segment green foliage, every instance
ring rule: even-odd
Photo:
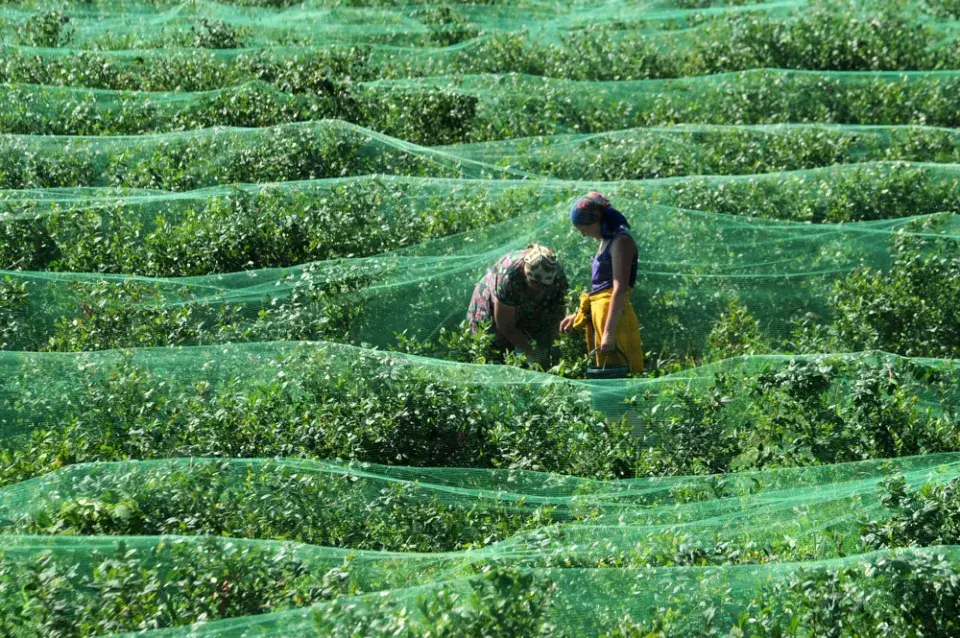
[[[840,350],[856,350],[879,349],[903,353],[910,356],[955,357],[960,350],[960,334],[957,330],[960,313],[957,302],[960,285],[960,262],[957,257],[955,239],[937,237],[935,230],[945,222],[945,217],[933,217],[917,221],[916,226],[930,232],[926,235],[898,235],[894,240],[894,260],[891,268],[883,272],[863,267],[837,283],[829,300],[836,317],[834,322],[822,328],[800,323],[794,333],[797,347],[808,351],[812,348]]]
[[[76,280],[70,284],[73,299],[68,312],[41,323],[21,319],[8,325],[6,335],[9,349],[32,349],[73,352],[119,348],[194,345],[263,340],[332,340],[351,343],[352,324],[364,306],[348,294],[371,283],[370,275],[349,272],[349,265],[328,277],[315,273],[316,265],[300,269],[297,279],[289,282],[283,300],[261,297],[259,310],[244,304],[225,302],[215,296],[197,298],[196,290],[176,286],[157,288],[134,278]],[[13,292],[12,301],[23,315],[31,302],[23,294],[25,289],[16,282],[8,282]],[[48,302],[64,302],[55,295]],[[293,279],[295,274],[287,274],[284,279]]]
[[[571,146],[563,143],[566,139],[522,140],[516,152],[500,164],[562,179],[608,181],[702,175],[728,175],[790,171],[865,161],[894,160],[953,162],[957,159],[957,148],[952,133],[918,129],[902,129],[882,139],[863,134],[823,128],[804,128],[761,131],[737,128],[720,129],[708,128],[704,130],[665,132],[640,129],[614,134],[592,136]]]
[[[534,574],[516,569],[496,568],[482,574],[471,581],[472,591],[464,602],[427,595],[419,604],[426,620],[421,631],[429,630],[431,635],[446,636],[480,635],[487,636],[549,636],[553,627],[546,622],[545,617],[554,589],[549,583],[541,582]]]
[[[435,339],[422,340],[403,332],[396,335],[396,350],[403,353],[473,364],[502,363],[545,371],[567,378],[585,378],[588,361],[585,342],[582,334],[560,334],[547,354],[547,360],[535,364],[524,357],[517,357],[509,351],[502,352],[494,346],[494,336],[489,330],[481,329],[474,333],[466,322],[462,322],[456,329],[441,328]]]
[[[957,68],[953,53],[935,47],[940,39],[935,31],[917,21],[905,8],[889,2],[865,9],[852,2],[814,2],[813,6],[788,18],[768,16],[758,12],[732,12],[720,19],[704,21],[691,39],[666,44],[659,34],[650,35],[638,29],[615,38],[617,26],[594,26],[563,37],[561,43],[540,43],[526,32],[496,33],[480,42],[480,54],[462,53],[453,65],[456,72],[524,73],[580,80],[623,80],[684,77],[760,68],[810,69],[843,71]]]
[[[759,67],[817,69],[841,71],[922,68],[933,63],[930,47],[934,35],[931,30],[913,20],[892,2],[865,13],[854,2],[815,2],[801,17],[788,21],[771,20],[748,13],[736,14],[728,21],[706,26],[698,47],[692,55],[692,65],[702,72],[716,72]]]
[[[340,638],[362,635],[382,637],[401,635],[419,638],[465,636],[539,636],[556,635],[557,628],[547,621],[547,612],[556,587],[546,580],[526,570],[514,568],[494,568],[470,579],[466,591],[458,587],[442,586],[432,588],[414,598],[415,612],[409,612],[402,601],[387,600],[360,606],[351,601],[344,603],[337,601],[314,612],[314,628],[319,634]]]
[[[44,47],[62,47],[67,45],[73,36],[73,29],[70,25],[70,17],[58,10],[53,10],[32,15],[18,30],[18,34],[20,43],[27,46]]]
[[[780,573],[769,582],[759,584],[754,598],[740,614],[728,610],[737,598],[724,588],[722,579],[712,580],[713,572],[706,572],[696,587],[675,589],[645,622],[638,622],[623,612],[598,617],[592,627],[603,638],[673,637],[715,634],[758,637],[764,636],[851,635],[892,636],[949,635],[955,630],[959,580],[955,562],[942,555],[927,552],[880,558],[858,565],[830,564]],[[460,635],[577,635],[544,621],[536,608],[561,596],[551,588],[550,580],[538,580],[539,573],[524,578],[518,573],[495,574],[493,570],[482,578],[501,582],[500,586],[471,579],[472,596],[456,585],[441,586],[417,597],[420,609],[412,613],[405,607],[414,601],[407,599],[372,602],[336,601],[314,613],[316,626],[323,635],[355,636],[362,626],[366,635],[395,635],[400,631],[409,636],[455,635],[445,631],[449,626]],[[515,622],[524,617],[528,624],[519,626],[489,625],[498,608],[511,611]],[[534,607],[521,613],[521,600]],[[467,613],[457,614],[447,610],[455,606]]]
[[[957,68],[957,54],[940,32],[921,22],[909,8],[892,3],[816,2],[807,10],[786,16],[759,12],[731,12],[718,18],[690,17],[687,22],[693,32],[682,38],[668,38],[637,23],[592,25],[558,37],[534,37],[527,31],[485,31],[455,4],[439,3],[399,12],[393,19],[393,30],[407,42],[423,40],[426,26],[426,43],[445,47],[475,38],[477,47],[460,48],[425,57],[415,50],[382,55],[368,65],[368,52],[346,46],[336,54],[341,60],[355,59],[364,72],[326,74],[327,78],[401,77],[488,73],[522,73],[570,79],[602,81],[684,77],[760,68],[813,69],[847,71]],[[256,78],[256,74],[243,73],[249,54],[242,54],[233,62],[209,56],[176,56],[185,76],[184,60],[192,58],[193,77],[164,76],[152,67],[166,67],[164,55],[137,71],[123,63],[111,70],[112,80],[122,82],[121,88],[161,89],[156,82],[208,82],[194,88],[217,88]],[[220,49],[238,48],[249,34],[243,29],[219,20],[208,20],[157,38],[133,40],[108,33],[88,44],[96,48],[138,48],[179,45]],[[54,11],[32,17],[20,31],[21,42],[43,46],[63,46],[69,37],[60,20],[66,16]],[[84,64],[69,59],[27,60],[14,62],[23,72],[44,72],[36,67]],[[305,77],[313,72],[308,59],[288,65],[287,71]],[[413,20],[420,28],[414,31],[396,29],[395,22]],[[940,2],[932,8],[942,15],[950,15],[950,4]],[[26,77],[15,76],[11,81],[30,81]],[[85,78],[75,74],[71,83]]]
[[[960,212],[960,198],[956,180],[940,179],[922,168],[894,164],[890,166],[855,168],[822,176],[789,176],[773,179],[762,177],[716,183],[705,179],[680,181],[664,198],[665,202],[679,207],[720,213],[818,223],[837,223],[909,217],[944,212]]]
[[[0,187],[23,188],[109,185],[180,190],[243,181],[291,180],[374,173],[419,176],[461,176],[470,157],[451,153],[440,154],[374,139],[362,130],[330,123],[303,123],[255,132],[196,133],[144,139],[138,144],[125,146],[98,144],[83,138],[71,141],[71,153],[65,156],[37,139],[10,137],[0,147]],[[895,159],[914,161],[955,161],[956,146],[939,131],[902,129],[890,138],[821,128],[803,128],[772,131],[734,129],[678,130],[667,133],[640,129],[619,139],[588,139],[576,145],[577,154],[561,153],[533,139],[519,144],[524,156],[512,155],[504,165],[563,179],[617,180],[703,174],[727,175],[815,168],[845,163]],[[916,201],[932,208],[941,192],[948,211],[953,197],[945,184],[923,186],[923,178],[914,173],[903,178],[917,180]],[[421,127],[399,118],[394,125]],[[894,188],[895,176],[881,178]],[[891,210],[910,204],[910,198]],[[583,157],[597,158],[584,164]],[[438,128],[434,135],[447,135]]]
[[[924,636],[930,635],[941,636],[950,635],[956,631],[956,614],[960,607],[960,578],[955,563],[938,554],[917,554],[883,560],[876,563],[828,570],[802,570],[790,575],[784,582],[765,588],[756,604],[742,618],[738,625],[744,636],[800,635],[844,636],[869,631],[867,635],[888,637],[909,635]]]
[[[488,329],[482,329],[474,333],[464,321],[457,328],[450,330],[442,327],[435,340],[423,340],[413,336],[407,336],[406,331],[396,334],[396,351],[419,356],[447,359],[464,363],[479,364],[501,362],[503,358],[494,345],[495,337]]]
[[[362,162],[358,155],[363,141],[334,129],[325,128],[316,133],[306,128],[287,128],[262,137],[257,144],[250,145],[214,137],[202,137],[146,147],[147,155],[135,148],[110,156],[105,172],[111,185],[168,190],[187,190],[210,184],[286,181],[341,176]]]
[[[241,48],[244,44],[244,39],[247,34],[245,29],[239,29],[222,21],[200,18],[195,25],[191,27],[192,38],[188,43],[195,47],[213,49],[232,49]]]
[[[240,465],[223,462],[182,466],[161,464],[147,470],[88,480],[81,495],[48,502],[3,526],[6,534],[231,536],[237,538],[295,541],[320,546],[402,552],[437,552],[462,550],[498,542],[523,530],[552,523],[552,507],[519,509],[513,503],[469,504],[443,502],[437,493],[409,483],[386,483],[348,474],[334,475],[308,472],[271,463]]]
[[[380,366],[393,355],[357,357],[334,348],[330,354],[311,349],[276,360],[283,376],[260,381],[216,377],[210,381],[169,378],[148,367],[114,363],[47,396],[30,374],[43,378],[44,369],[26,368],[10,387],[16,412],[4,417],[4,431],[34,431],[28,439],[12,441],[3,453],[4,483],[22,480],[68,464],[88,461],[189,456],[334,458],[392,464],[536,469],[588,476],[672,475],[802,466],[958,450],[955,416],[927,411],[917,400],[932,390],[914,371],[875,364],[794,362],[739,379],[720,374],[703,389],[666,381],[656,395],[636,397],[627,419],[606,423],[572,384],[515,385],[508,396],[480,381],[440,377],[429,366],[413,363],[394,368]],[[648,433],[649,441],[638,439],[633,429]]]
[[[69,56],[32,56],[20,51],[6,51],[0,67],[0,78],[9,82],[124,90],[161,91],[202,91],[227,87],[253,80],[263,81],[286,93],[329,92],[347,78],[356,80],[371,77],[366,68],[368,52],[362,48],[312,47],[302,52],[286,53],[267,50],[245,50],[229,57],[219,56],[213,51],[194,47],[195,50],[163,52],[151,55],[146,54],[115,62],[113,57],[97,51],[78,51]],[[211,27],[188,35],[190,39],[210,39],[210,32],[221,33],[214,23],[208,23]],[[215,37],[228,37],[225,32]]]
[[[46,220],[41,216],[30,218],[30,205],[18,209],[18,217],[14,218],[9,214],[0,213],[0,268],[8,270],[43,270],[58,256],[59,247],[47,228]]]
[[[349,591],[349,573],[339,568],[315,571],[310,564],[289,551],[210,539],[196,542],[160,541],[153,546],[131,547],[120,541],[112,551],[93,551],[78,565],[71,553],[43,552],[28,560],[3,560],[0,565],[0,629],[5,635],[18,636],[40,635],[51,636],[93,635],[160,627],[175,627],[205,620],[246,616],[285,610],[324,600]]]
[[[357,460],[399,465],[489,467],[543,470],[606,477],[628,474],[638,444],[625,421],[606,423],[572,387],[558,384],[525,387],[505,397],[478,384],[437,377],[429,368],[410,366],[395,370],[378,367],[378,357],[350,360],[309,350],[278,362],[285,372],[279,381],[251,382],[223,379],[214,384],[183,380],[175,383],[148,369],[127,365],[73,390],[83,395],[82,407],[62,413],[44,397],[23,397],[23,414],[48,411],[56,426],[38,429],[27,441],[12,442],[3,453],[6,481],[21,480],[67,464],[87,461],[180,456],[270,457],[275,456]],[[34,454],[21,453],[31,447]]]
[[[380,346],[453,361],[484,363],[501,357],[454,327],[462,319],[462,305],[451,295],[435,301],[419,282],[393,278],[399,264],[421,263],[418,243],[472,229],[478,232],[436,244],[443,255],[479,241],[501,241],[517,211],[539,209],[537,215],[549,215],[558,194],[529,186],[502,191],[464,189],[447,198],[418,194],[417,186],[388,180],[366,179],[328,184],[317,190],[243,189],[203,200],[204,208],[172,198],[173,208],[153,220],[123,204],[38,213],[39,201],[27,205],[5,228],[10,241],[0,245],[0,256],[14,269],[29,264],[47,270],[131,271],[162,277],[234,273],[212,288],[197,281],[129,280],[101,275],[38,278],[28,273],[15,276],[31,302],[23,307],[23,323],[7,331],[8,348],[76,351],[165,344],[190,345],[269,339],[318,339],[357,344],[374,340]],[[875,239],[868,225],[855,245],[877,250],[868,263],[850,248],[831,242],[809,258],[812,268],[842,268],[851,274],[803,279],[788,308],[778,290],[744,285],[736,275],[706,290],[687,277],[640,276],[634,302],[642,321],[651,368],[657,374],[682,366],[747,354],[828,352],[880,349],[908,356],[952,356],[956,247],[951,235],[938,233],[951,218],[936,215],[909,222],[902,233],[882,232],[893,240],[891,249],[869,246]],[[558,340],[551,356],[555,374],[583,377],[582,335]],[[712,217],[684,213],[658,231],[674,240],[697,241],[714,221]],[[412,294],[429,322],[398,336],[399,322],[383,333],[383,314],[409,302]],[[780,238],[779,226],[758,225],[754,237],[740,234],[741,226],[724,241],[737,240],[739,251]],[[478,270],[472,264],[448,280],[458,296],[468,294]],[[738,259],[723,242],[702,249],[736,268]],[[273,286],[248,295],[240,291],[261,276]],[[806,230],[789,228],[788,239],[804,249]],[[661,250],[658,235],[647,233],[643,250]],[[446,270],[429,264],[420,272],[444,278]],[[760,323],[754,315],[776,309],[777,319]],[[369,290],[384,281],[395,285]],[[431,325],[439,331],[427,338]]]
[[[955,0],[925,0],[925,4],[934,15],[942,18],[955,19],[960,17],[960,3]]]
[[[449,46],[476,37],[480,32],[477,26],[462,16],[458,14],[455,8],[448,5],[427,6],[414,10],[410,15],[428,27],[431,41],[439,46]]]
[[[375,90],[363,93],[360,98],[365,105],[364,114],[361,121],[372,128],[414,143],[437,145],[454,143],[466,138],[476,114],[478,101],[476,97],[454,91],[441,89],[412,92],[402,91],[390,91],[387,95]]]
[[[75,284],[76,290],[82,290],[84,297],[79,309],[80,313],[75,318],[61,317],[55,321],[51,336],[43,348],[55,351],[76,352],[91,349],[107,349],[119,347],[159,347],[173,344],[220,342],[236,338],[235,310],[229,306],[210,308],[202,306],[164,305],[174,303],[176,298],[164,299],[153,290],[133,280],[114,282],[101,280],[93,282],[80,281]]]
[[[887,515],[882,518],[862,522],[861,541],[866,549],[871,550],[898,547],[920,547],[957,544],[960,534],[960,494],[957,490],[957,481],[952,481],[946,484],[926,483],[916,490],[909,490],[907,483],[902,475],[895,475],[884,480],[883,485],[885,492],[879,500]]]
[[[361,0],[230,0],[235,4],[83,2],[54,9],[28,0],[4,11],[0,92],[0,228],[0,635],[78,636],[172,628],[173,632],[361,636],[949,636],[958,634],[958,374],[954,360],[960,350],[960,266],[954,214],[960,211],[955,169],[891,161],[958,164],[960,68],[955,1],[844,0],[801,3],[685,0],[652,4]],[[538,240],[557,248],[574,285],[585,283],[590,251],[565,221],[570,202],[589,182],[611,193],[634,223],[641,264],[634,298],[652,376],[615,382],[586,381],[583,335],[563,335],[554,345],[548,374],[460,324],[472,284],[497,253]]]
[[[29,323],[23,320],[23,310],[29,303],[29,296],[27,292],[26,282],[18,282],[7,276],[0,279],[0,350],[11,349],[16,346],[16,342],[22,335],[30,330]]]
[[[725,312],[718,319],[707,338],[707,351],[706,355],[709,360],[717,360],[764,352],[770,348],[765,342],[759,323],[740,302],[735,296],[729,303]]]
[[[925,411],[918,400],[924,384],[913,377],[913,371],[880,364],[835,362],[792,362],[740,378],[717,372],[712,385],[699,391],[681,387],[665,389],[653,396],[635,398],[634,406],[646,431],[655,432],[656,447],[645,451],[638,462],[638,474],[691,473],[702,474],[770,468],[804,466],[913,455],[957,449],[958,443],[953,416]]]
[[[119,92],[102,94],[21,86],[5,87],[0,95],[4,111],[0,126],[5,133],[130,134],[152,131],[172,131],[216,125],[271,125],[336,117],[415,143],[436,145],[577,132],[585,133],[688,123],[719,124],[834,123],[856,125],[915,125],[957,127],[960,119],[954,97],[960,84],[957,74],[854,76],[774,70],[747,70],[735,74],[635,84],[628,90],[611,91],[590,83],[591,78],[556,79],[531,75],[478,76],[467,82],[446,76],[381,82],[363,82],[370,74],[364,52],[332,49],[299,54],[241,52],[227,61],[209,51],[167,52],[142,59],[142,67],[93,52],[82,52],[68,61],[50,59],[42,64],[15,52],[0,63],[0,80],[17,83],[75,86],[79,83]],[[125,90],[205,91],[174,100]]]

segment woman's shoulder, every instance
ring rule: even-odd
[[[611,248],[615,248],[618,246],[629,246],[636,247],[636,242],[630,231],[625,228],[621,228],[613,236],[610,241]]]
[[[523,269],[524,258],[523,251],[512,251],[499,259],[496,264],[496,267],[500,272],[513,274]]]

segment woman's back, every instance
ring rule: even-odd
[[[603,241],[599,251],[593,260],[592,269],[592,292],[596,293],[613,287],[614,274],[613,269],[613,246],[617,239],[624,235],[630,238],[632,244],[632,237],[627,228],[622,227],[616,231],[612,237]],[[629,288],[635,287],[638,272],[638,256],[634,250],[629,279]]]

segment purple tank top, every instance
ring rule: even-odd
[[[615,239],[623,234],[629,234],[626,228],[620,228],[608,242],[601,252],[594,258],[592,266],[592,292],[596,293],[613,287],[613,268],[611,250],[612,245]],[[629,285],[631,288],[635,286],[638,270],[638,256],[634,255],[631,268],[629,280]]]

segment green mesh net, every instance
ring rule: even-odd
[[[85,262],[88,267],[128,271],[150,268],[212,271],[222,259],[228,271],[244,241],[263,250],[257,257],[284,262],[295,241],[310,240],[303,253],[343,251],[341,257],[288,268],[275,267],[184,278],[16,271],[4,272],[7,349],[23,350],[88,350],[134,346],[197,345],[231,341],[328,340],[387,348],[426,348],[443,331],[457,331],[474,285],[501,253],[538,241],[556,250],[572,282],[587,281],[591,247],[570,227],[566,212],[576,185],[551,183],[544,188],[486,182],[477,189],[459,182],[364,181],[336,182],[329,190],[295,190],[301,217],[291,219],[283,194],[225,195],[212,211],[188,211],[184,218],[133,216],[114,204],[105,216],[97,210],[36,215],[15,221],[11,234],[27,232],[35,245],[24,245],[19,260]],[[953,356],[960,344],[955,326],[943,325],[932,339],[861,310],[860,324],[849,321],[863,304],[894,304],[886,289],[912,285],[897,266],[908,262],[918,273],[955,272],[955,261],[942,261],[958,245],[955,216],[935,211],[951,205],[941,197],[955,190],[949,174],[886,166],[873,173],[855,172],[857,188],[866,188],[871,174],[884,186],[907,175],[920,176],[930,198],[928,215],[852,222],[826,227],[739,214],[723,214],[652,203],[642,184],[617,183],[610,194],[642,220],[637,224],[641,269],[633,295],[648,348],[663,358],[701,362],[711,347],[733,353],[805,351],[826,339],[838,352],[876,348],[911,356]],[[437,224],[436,235],[458,231],[431,215],[452,205],[488,210],[486,222],[532,206],[542,209],[446,237],[421,236],[414,247],[385,246],[369,233],[370,251],[394,248],[370,257],[349,257],[356,249],[339,243],[357,234],[358,217],[349,214],[380,198],[423,195],[426,202],[404,206],[403,217],[390,222],[388,209],[363,222],[371,225]],[[938,289],[916,289],[929,307],[913,304],[913,327],[933,326],[956,306],[949,296],[958,280],[946,275]],[[711,197],[739,184],[749,193],[758,182],[694,180],[657,187],[658,198]],[[797,196],[811,205],[810,189],[818,187],[798,178]],[[258,214],[269,205],[278,208],[274,225]],[[903,180],[919,200],[917,179]],[[341,192],[345,198],[336,204],[322,203]],[[299,229],[313,227],[317,235],[305,238]],[[250,222],[234,214],[250,207]],[[463,192],[446,199],[441,193],[452,188]],[[107,266],[112,254],[126,262]],[[75,239],[93,227],[95,236]],[[773,188],[783,178],[770,177]],[[862,208],[853,215],[870,217]]]
[[[722,636],[960,636],[960,102],[960,7],[954,0],[687,0],[572,2],[289,0],[68,2],[0,1],[0,636],[603,636],[607,638]],[[569,224],[571,203],[596,188],[628,216],[638,249],[638,278],[630,296],[641,326],[646,372],[618,379],[595,379],[583,334],[561,335],[537,362],[499,350],[465,321],[474,286],[501,255],[537,242],[554,249],[571,284],[568,312],[589,284],[594,245]]]

